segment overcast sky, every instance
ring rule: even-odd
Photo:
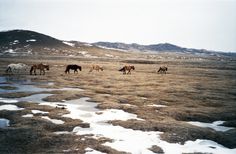
[[[136,43],[143,44],[172,43],[184,47],[222,51],[236,51],[236,0],[0,0],[0,31],[16,29],[24,29],[37,31],[64,40],[75,40],[87,42],[107,41],[114,42]]]

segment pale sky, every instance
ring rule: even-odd
[[[87,42],[91,43],[101,41],[132,43],[147,44],[170,43],[184,47],[211,50],[236,52],[236,0],[0,0],[0,31],[16,29],[22,29],[31,30],[46,34],[59,39],[66,40],[74,40]]]

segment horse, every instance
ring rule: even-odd
[[[34,75],[36,75],[36,70],[39,69],[40,71],[40,75],[41,75],[43,71],[43,75],[45,75],[45,69],[48,70],[49,70],[49,65],[44,64],[40,63],[41,64],[33,64],[31,67],[30,71],[30,75],[32,75],[33,70],[34,71]]]
[[[130,65],[129,66],[125,66],[118,71],[122,71],[124,75],[125,74],[131,74],[131,70],[135,70],[135,67]]]
[[[157,72],[158,73],[165,73],[165,75],[168,69],[166,66],[161,66]]]
[[[88,72],[93,72],[91,71],[95,70],[99,72],[99,70],[103,71],[103,67],[102,67],[98,65],[92,65],[90,71]]]
[[[14,73],[14,72],[18,73],[22,70],[27,71],[28,67],[29,66],[23,63],[18,63],[16,64],[10,64],[8,65],[6,70],[4,71],[7,73]]]
[[[70,73],[70,69],[74,70],[74,74],[76,71],[78,73],[77,69],[80,69],[78,70],[82,71],[82,67],[77,65],[67,65],[65,72],[66,74],[69,73]]]

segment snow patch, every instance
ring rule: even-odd
[[[55,124],[64,124],[64,121],[56,119],[52,119],[47,116],[42,116],[42,118],[50,121]]]
[[[109,50],[114,50],[121,51],[125,52],[124,51],[126,52],[127,50],[115,48],[111,48],[103,46],[99,46],[97,47]]]
[[[21,116],[25,118],[29,117],[33,117],[33,114],[25,114],[27,115],[23,115]]]
[[[166,105],[162,105],[153,104],[149,105],[146,105],[150,107],[155,107],[159,108],[168,107]]]
[[[34,114],[48,114],[49,112],[42,111],[38,110],[32,110],[30,111]]]
[[[15,54],[16,52],[12,49],[7,49],[9,50],[5,50],[4,53],[6,53]]]
[[[63,41],[64,44],[74,47],[76,45],[74,43]]]
[[[235,129],[233,127],[229,127],[221,126],[219,126],[225,122],[226,121],[216,121],[212,123],[197,122],[189,121],[191,122],[186,122],[192,125],[194,125],[200,127],[204,127],[204,128],[206,127],[214,129],[214,130],[223,132],[227,131],[231,129]]]
[[[5,103],[16,103],[20,101],[14,99],[2,98],[0,96],[0,102]]]
[[[71,132],[65,131],[56,131],[58,132],[53,132],[58,135],[65,134],[71,134]]]
[[[33,39],[29,39],[31,40],[26,40],[26,42],[35,42],[37,40]]]
[[[14,40],[12,44],[14,44],[14,45],[19,43],[19,40]]]
[[[113,58],[115,56],[110,54],[105,54],[106,58],[107,57]]]
[[[25,108],[20,108],[15,105],[1,105],[0,108],[0,110],[6,110],[13,111],[22,110]]]
[[[86,153],[84,154],[105,154],[105,153],[98,151],[88,147],[88,148],[85,149]]]

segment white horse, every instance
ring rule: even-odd
[[[7,66],[6,73],[20,73],[18,72],[22,71],[26,72],[29,67],[29,66],[23,63],[18,63],[16,64],[10,64]]]

